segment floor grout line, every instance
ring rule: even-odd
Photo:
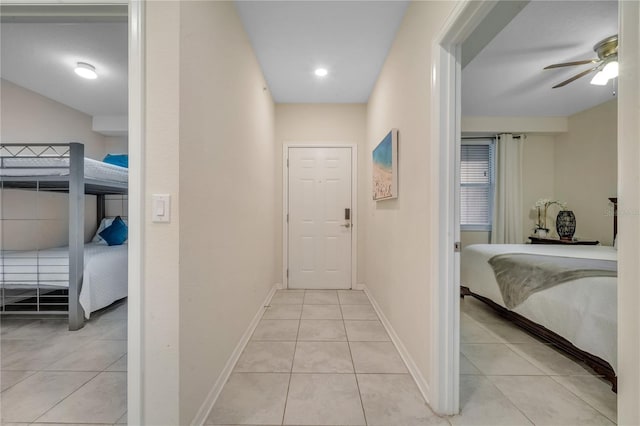
[[[291,366],[289,374],[289,379],[285,396],[284,410],[283,408],[281,425],[284,425],[285,418],[287,407],[288,398],[292,379],[293,375],[293,371],[297,349],[299,333],[300,333],[301,320],[298,321],[298,326],[297,330],[293,356],[291,362]],[[303,301],[306,293],[306,289],[303,293]],[[301,314],[302,316],[302,309]]]

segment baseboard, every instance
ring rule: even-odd
[[[413,359],[408,352],[406,348],[396,333],[365,284],[361,284],[362,288],[369,299],[373,307],[390,337],[392,342],[398,351],[401,357],[408,369],[410,374],[414,380],[426,402],[430,405],[430,388],[428,383],[423,376]]]
[[[365,286],[365,284],[363,283],[357,283],[353,286],[353,290],[364,290]]]
[[[275,286],[276,289],[279,290],[284,289],[284,285],[281,283],[276,283]]]
[[[224,368],[191,423],[192,426],[203,426],[207,418],[222,390],[233,370],[244,349],[248,343],[254,331],[261,319],[266,307],[270,304],[270,301],[278,288],[278,284],[274,284],[258,311],[250,323],[228,360]]]

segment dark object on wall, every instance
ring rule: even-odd
[[[561,240],[572,240],[575,233],[576,225],[576,220],[573,211],[567,210],[561,210],[558,214],[556,220],[556,228],[558,235]]]

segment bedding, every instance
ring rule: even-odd
[[[563,283],[581,278],[593,276],[608,276],[613,277],[617,276],[617,262],[608,260],[594,259],[585,259],[568,257],[514,253],[497,255],[488,260],[492,267],[506,307],[512,309],[522,303],[532,294]]]
[[[26,177],[27,176],[65,176],[69,174],[69,158],[60,158],[40,157],[36,158],[24,157],[15,157],[13,158],[2,158],[0,170],[0,176]],[[85,179],[90,179],[116,183],[128,183],[128,169],[123,167],[86,158],[84,160],[84,173]]]
[[[534,322],[543,326],[566,339],[579,348],[605,360],[616,370],[617,366],[617,277],[584,277],[561,284],[530,295],[525,301],[511,310]],[[617,252],[613,247],[603,246],[578,246],[511,244],[479,244],[466,247],[461,254],[461,285],[468,287],[473,293],[486,297],[506,308],[506,304],[501,293],[489,260],[496,255],[515,253],[613,261],[617,261]]]
[[[127,296],[128,288],[128,252],[127,245],[109,246],[97,243],[89,243],[85,245],[83,281],[79,301],[85,313],[85,317],[89,319],[91,313]],[[22,251],[3,252],[0,264],[0,278],[4,287],[8,289],[26,289],[38,286],[44,289],[53,289],[68,288],[68,246],[43,250],[26,252]]]

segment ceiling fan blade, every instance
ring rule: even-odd
[[[582,77],[598,69],[600,67],[598,66],[592,68],[575,75],[572,77],[554,86],[553,85],[553,89],[557,88],[562,87]]]
[[[584,60],[571,62],[554,64],[548,66],[543,69],[549,69],[571,66],[582,65],[592,63],[596,63],[600,61],[599,59],[592,59],[588,60]]]

